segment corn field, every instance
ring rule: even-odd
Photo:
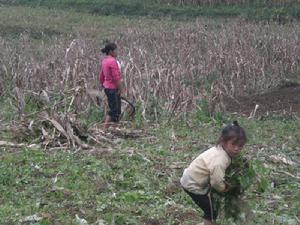
[[[221,24],[208,24],[201,21],[184,25],[180,25],[173,29],[169,29],[164,25],[158,25],[150,29],[145,26],[131,27],[126,28],[115,39],[120,49],[120,58],[125,86],[125,91],[124,95],[140,106],[141,114],[145,120],[154,119],[160,116],[161,112],[167,112],[174,116],[181,116],[192,110],[201,108],[201,102],[208,102],[210,113],[225,111],[224,98],[233,98],[253,93],[265,92],[268,88],[277,86],[290,75],[299,73],[300,51],[300,24],[295,23],[285,27],[271,24],[254,24],[242,21],[233,21]],[[73,102],[77,112],[82,112],[91,106],[92,102],[88,95],[88,89],[99,89],[98,78],[101,46],[94,39],[60,37],[47,42],[34,43],[28,36],[22,34],[17,42],[0,39],[0,95],[5,95],[16,87],[24,93],[45,93],[64,96],[73,93]]]

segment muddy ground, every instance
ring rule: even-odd
[[[236,113],[245,115],[249,116],[254,109],[256,105],[260,105],[259,106],[256,113],[257,116],[262,116],[270,114],[278,114],[293,115],[300,116],[300,84],[292,83],[287,85],[273,89],[265,93],[251,96],[243,97],[239,97],[235,99],[226,99],[226,110],[232,113]]]

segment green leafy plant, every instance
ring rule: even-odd
[[[224,218],[228,219],[232,218],[235,222],[240,218],[243,211],[246,207],[247,203],[242,199],[249,188],[253,186],[258,192],[265,192],[270,185],[267,179],[268,171],[260,161],[254,160],[249,160],[243,156],[238,157],[233,159],[231,165],[226,172],[226,181],[229,186],[229,191],[225,193],[215,193],[216,198],[216,202],[217,208],[222,209],[224,213]]]

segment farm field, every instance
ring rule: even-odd
[[[179,180],[185,167],[199,154],[217,142],[218,135],[224,125],[236,120],[246,129],[249,141],[242,154],[252,161],[257,177],[242,198],[248,204],[241,221],[234,222],[221,212],[217,223],[224,225],[275,225],[279,224],[296,225],[300,223],[300,145],[300,40],[299,3],[291,1],[285,4],[270,1],[264,5],[252,5],[241,2],[234,4],[229,0],[227,5],[211,1],[185,1],[183,6],[175,1],[104,1],[17,1],[0,1],[0,106],[0,225],[27,224],[54,224],[58,225],[79,224],[143,224],[148,225],[197,224],[201,222],[201,213],[180,187]],[[124,117],[119,129],[104,132],[101,125],[105,112],[105,98],[99,90],[98,78],[101,48],[107,39],[118,43],[125,86],[124,96],[136,105],[135,119]],[[97,93],[101,99],[96,99],[93,93]]]

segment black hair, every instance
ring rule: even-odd
[[[247,141],[247,139],[245,131],[242,127],[241,128],[237,121],[233,121],[233,123],[228,125],[222,130],[221,135],[219,139],[218,144],[219,144],[222,142],[226,142],[232,140],[236,143],[244,142],[245,144]]]
[[[101,52],[107,55],[110,53],[108,52],[115,50],[117,47],[118,46],[114,43],[110,42],[106,44],[105,47],[101,49]]]

